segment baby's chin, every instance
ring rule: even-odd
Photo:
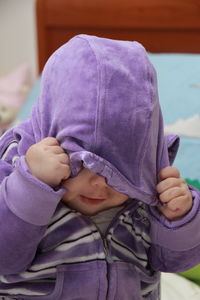
[[[77,211],[86,216],[90,217],[95,215],[108,209],[109,208],[105,208],[103,209],[94,209],[90,210],[82,209],[78,209]]]

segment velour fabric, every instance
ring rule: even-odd
[[[85,35],[80,35],[73,38],[67,43],[58,49],[49,59],[42,74],[42,86],[40,95],[29,120],[21,124],[14,129],[14,134],[20,139],[19,148],[20,155],[24,155],[31,144],[35,143],[48,136],[56,137],[70,157],[72,176],[76,175],[82,164],[92,171],[105,177],[108,184],[120,192],[124,193],[133,198],[140,198],[145,202],[152,205],[158,204],[155,188],[157,181],[157,174],[161,169],[169,164],[169,158],[166,139],[163,133],[163,122],[158,98],[156,77],[156,73],[147,56],[145,49],[138,42],[120,41]]]

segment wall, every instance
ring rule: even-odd
[[[10,72],[22,63],[26,63],[30,64],[32,71],[33,79],[37,76],[37,50],[36,39],[35,16],[35,0],[0,0],[0,75],[1,77],[5,75]]]

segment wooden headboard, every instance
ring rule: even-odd
[[[149,52],[155,52],[200,53],[200,0],[37,0],[36,6],[38,45],[38,56],[39,72],[41,72],[46,61],[52,52],[75,35],[82,33],[91,34],[110,38],[128,40],[136,40],[142,43]]]

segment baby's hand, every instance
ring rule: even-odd
[[[158,194],[159,192],[159,197],[160,201],[165,205],[159,206],[158,209],[166,218],[172,221],[180,219],[189,212],[192,206],[192,196],[190,191],[184,179],[180,177],[180,172],[174,167],[170,166],[161,170],[158,176],[161,181],[156,187]]]
[[[68,156],[60,146],[56,138],[48,137],[35,144],[30,147],[26,153],[26,161],[28,166],[31,173],[40,180],[52,187],[56,187],[60,184],[62,180],[66,180],[70,175],[71,171],[69,165],[69,161]]]

